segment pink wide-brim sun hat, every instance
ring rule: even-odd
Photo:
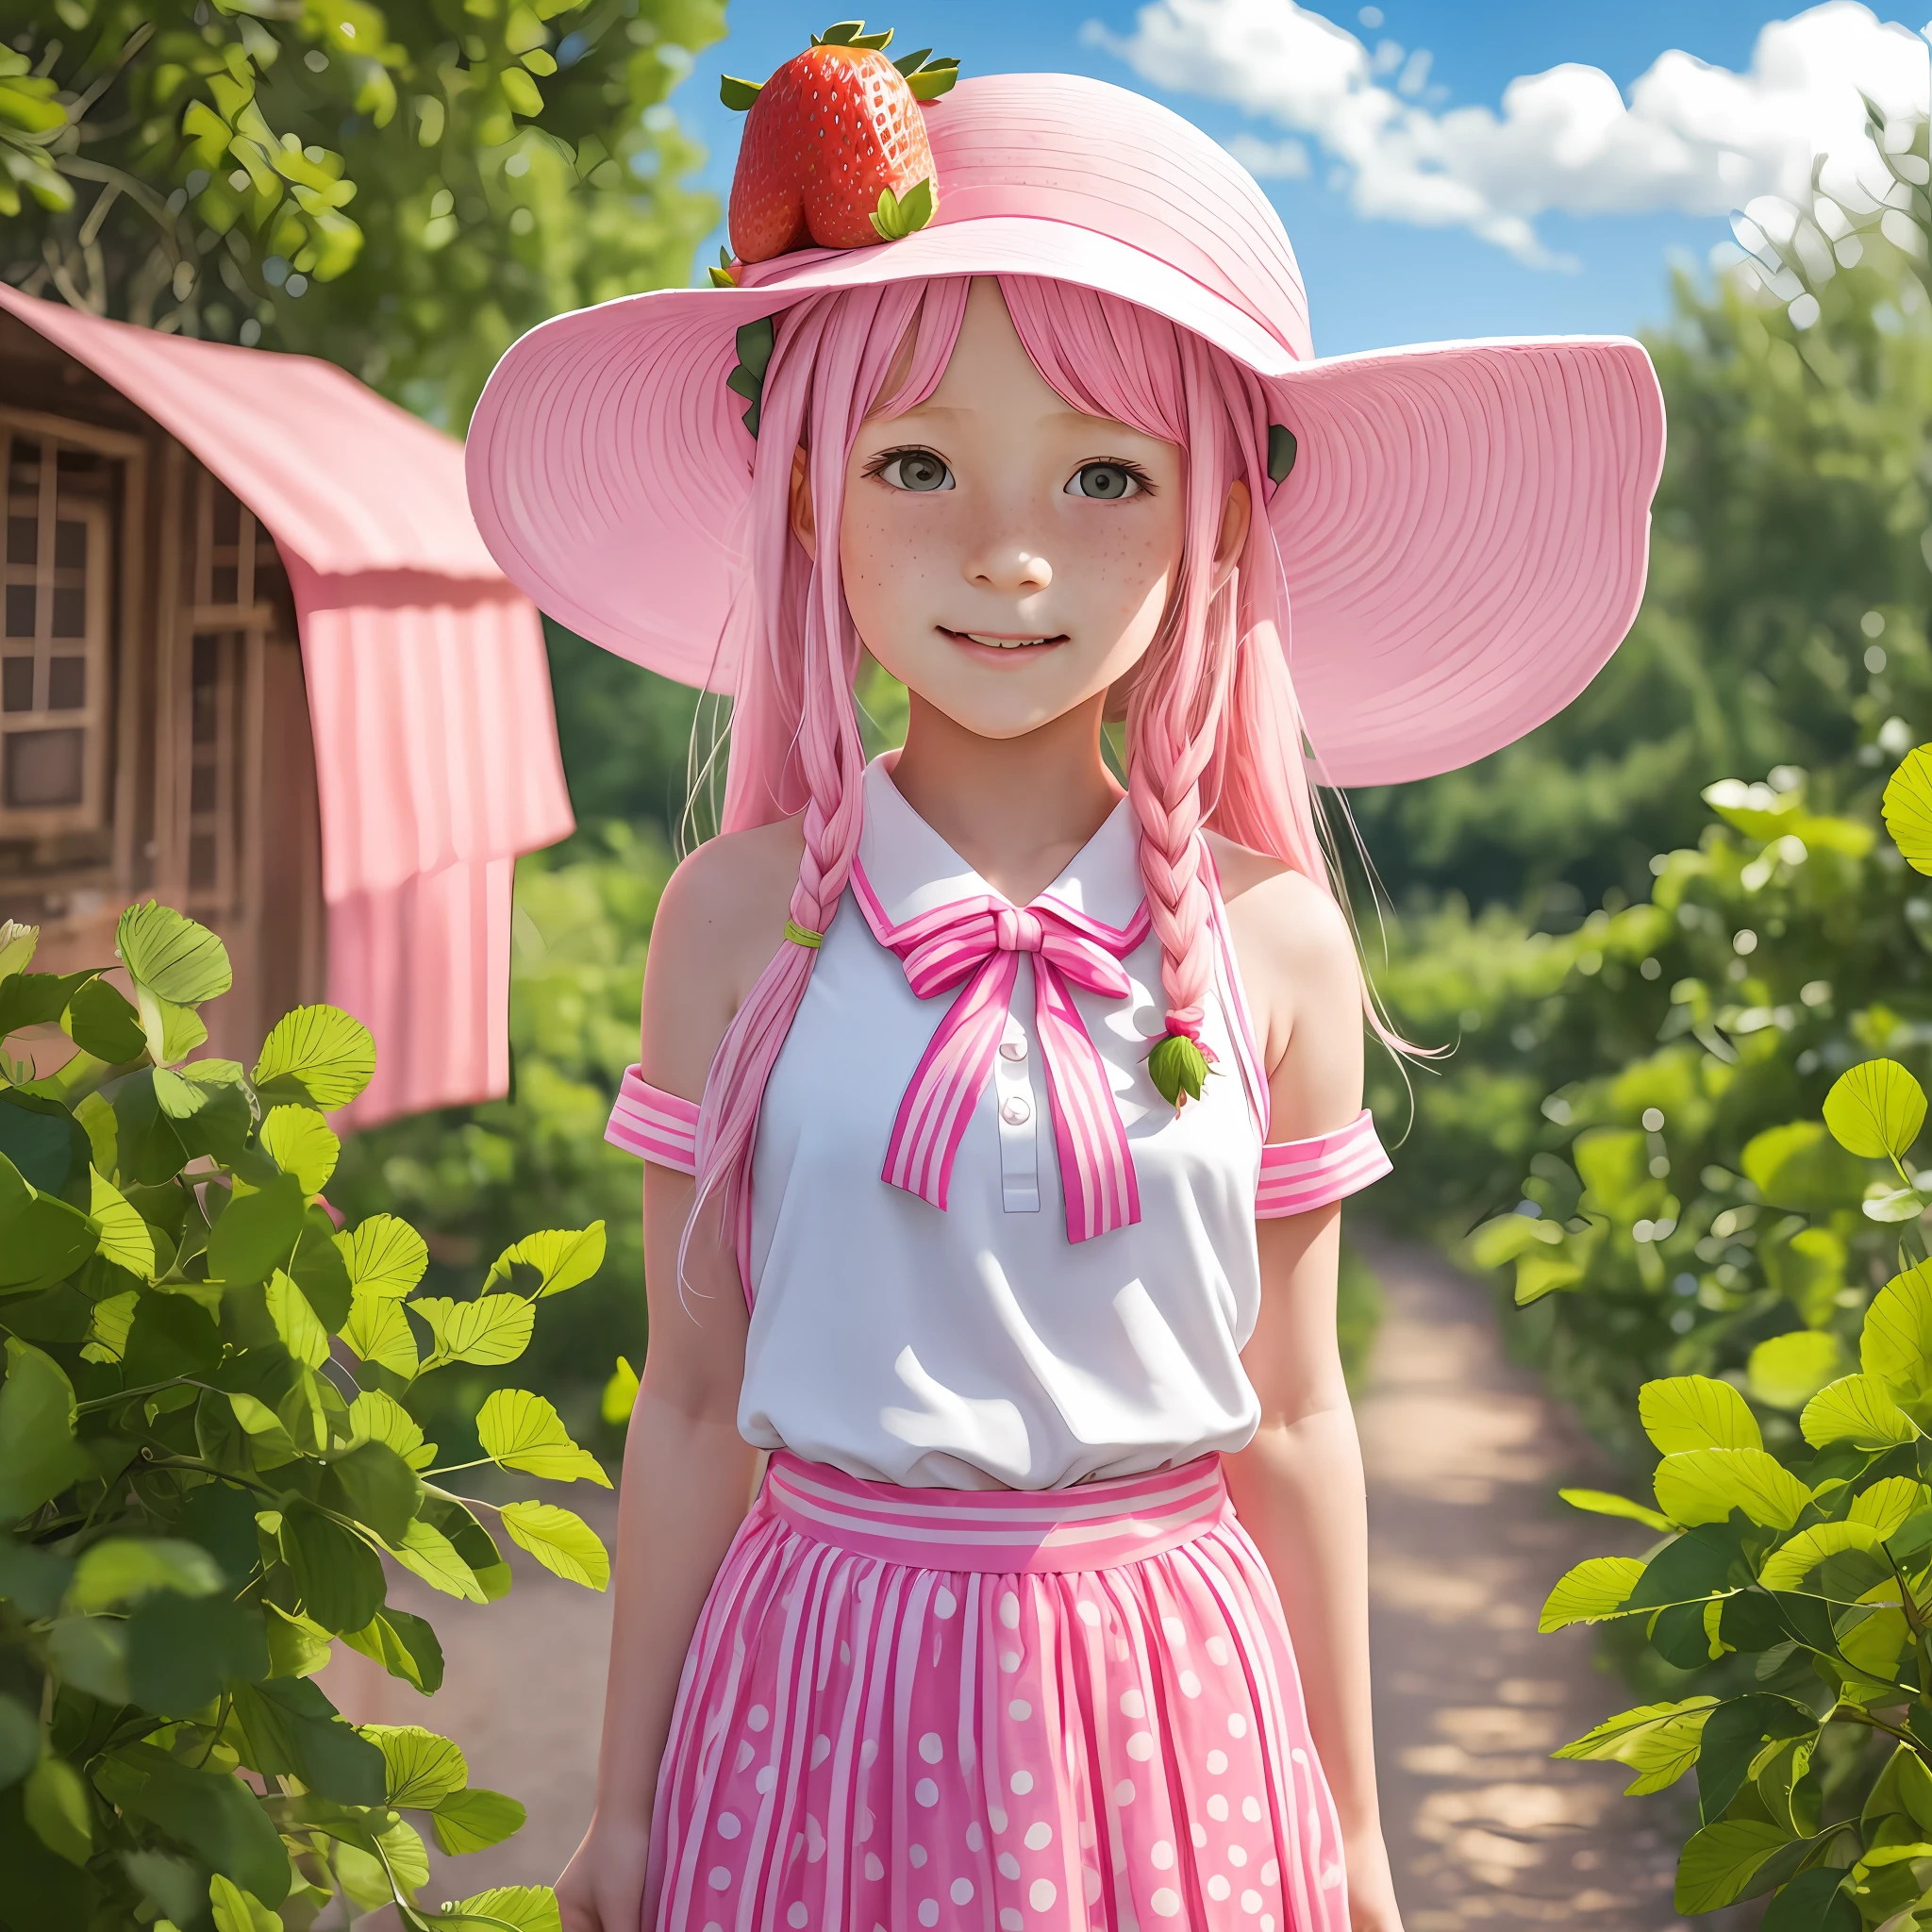
[[[740,288],[667,290],[619,299],[548,321],[513,344],[491,375],[469,432],[468,480],[477,524],[499,565],[545,612],[595,643],[682,682],[730,691],[738,668],[722,654],[725,618],[747,565],[741,547],[755,448],[731,375],[739,326],[821,292],[906,278],[1009,274],[1056,278],[1118,295],[1196,333],[1254,371],[1298,445],[1294,468],[1267,502],[1291,591],[1290,662],[1319,779],[1345,787],[1415,779],[1465,764],[1518,739],[1578,695],[1625,636],[1641,601],[1665,430],[1660,392],[1646,351],[1626,337],[1480,341],[1314,358],[1301,276],[1283,224],[1252,177],[1219,145],[1178,115],[1131,92],[1081,76],[1017,75],[968,79],[924,110],[941,193],[935,221],[906,239],[863,249],[799,251],[742,269]]]

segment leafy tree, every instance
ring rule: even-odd
[[[687,276],[692,245],[716,221],[715,205],[678,182],[696,157],[664,99],[701,48],[724,30],[720,0],[7,0],[0,26],[0,277],[82,307],[166,329],[321,354],[458,430],[497,357],[524,329],[562,309]]]
[[[1480,764],[1409,787],[1354,794],[1352,806],[1383,876],[1399,904],[1457,891],[1474,905],[1526,906],[1531,919],[1560,932],[1613,890],[1632,898],[1646,889],[1651,856],[1696,841],[1701,789],[1726,775],[1800,765],[1835,798],[1851,798],[1878,769],[1888,720],[1923,715],[1932,686],[1924,640],[1932,534],[1932,478],[1925,425],[1932,410],[1932,302],[1918,273],[1924,251],[1896,247],[1886,231],[1863,238],[1855,263],[1818,287],[1819,320],[1800,328],[1757,282],[1728,275],[1707,293],[1680,276],[1672,327],[1648,339],[1666,396],[1670,446],[1654,516],[1649,590],[1631,636],[1587,691],[1553,722]],[[1890,727],[1893,758],[1914,737],[1901,724]]]
[[[530,1234],[499,1254],[472,1296],[422,1294],[426,1247],[408,1223],[380,1211],[342,1226],[323,1199],[341,1150],[324,1114],[356,1097],[375,1067],[370,1035],[349,1016],[326,1006],[297,1008],[274,1027],[254,1068],[192,1056],[207,1036],[197,1009],[230,983],[226,952],[207,929],[152,902],[124,914],[117,940],[132,1003],[96,972],[32,974],[35,930],[0,924],[0,1039],[31,1047],[0,1082],[0,1924],[10,1932],[124,1932],[160,1921],[191,1932],[304,1932],[340,1894],[347,1911],[395,1904],[403,1924],[555,1932],[558,1907],[546,1888],[498,1887],[437,1913],[415,1902],[429,1874],[419,1823],[450,1854],[499,1843],[525,1821],[514,1798],[471,1786],[461,1750],[424,1727],[347,1724],[313,1678],[340,1640],[426,1695],[440,1685],[443,1657],[430,1624],[388,1605],[385,1556],[443,1593],[481,1605],[503,1595],[512,1577],[486,1518],[556,1574],[599,1590],[608,1581],[606,1551],[578,1516],[549,1502],[464,1497],[449,1479],[480,1465],[554,1480],[608,1481],[545,1399],[500,1389],[479,1406],[474,1456],[424,1440],[422,1385],[458,1364],[507,1364],[525,1353],[541,1305],[589,1278],[602,1259],[603,1227]]]

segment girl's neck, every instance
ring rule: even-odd
[[[1023,737],[993,740],[968,731],[914,692],[909,698],[908,737],[891,768],[892,781],[910,808],[993,888],[1016,905],[1024,905],[1050,884],[1093,836],[1123,795],[1101,756],[1100,736],[1105,692]]]

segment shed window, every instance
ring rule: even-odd
[[[35,836],[98,825],[105,815],[103,766],[108,686],[108,522],[106,504],[82,499],[62,489],[62,467],[83,458],[50,439],[0,429],[6,447],[6,537],[0,630],[0,836]]]

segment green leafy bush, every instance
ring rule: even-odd
[[[1874,1301],[1862,1328],[1858,1371],[1829,1382],[1805,1404],[1795,1453],[1771,1454],[1746,1400],[1731,1383],[1696,1375],[1653,1380],[1641,1391],[1641,1423],[1657,1451],[1654,1509],[1607,1493],[1566,1491],[1581,1508],[1637,1519],[1667,1534],[1647,1558],[1591,1557],[1557,1583],[1539,1620],[1543,1631],[1612,1619],[1642,1618],[1652,1645],[1679,1667],[1724,1661],[1720,1690],[1622,1711],[1556,1755],[1619,1761],[1637,1773],[1631,1793],[1661,1791],[1694,1768],[1701,1824],[1680,1855],[1676,1909],[1694,1914],[1774,1891],[1765,1932],[1857,1932],[1932,1903],[1932,1269],[1921,1264],[1898,1275]]]
[[[442,1653],[426,1621],[389,1606],[386,1558],[451,1597],[485,1604],[508,1591],[511,1574],[487,1518],[558,1575],[603,1589],[608,1558],[582,1520],[547,1501],[483,1502],[444,1486],[461,1469],[485,1465],[557,1480],[608,1480],[541,1396],[501,1389],[481,1405],[475,1459],[441,1464],[418,1420],[424,1381],[460,1363],[507,1364],[525,1352],[541,1303],[586,1280],[602,1261],[603,1226],[532,1234],[504,1249],[471,1297],[421,1294],[426,1244],[408,1223],[379,1212],[340,1228],[324,1198],[340,1149],[324,1114],[356,1097],[375,1066],[370,1035],[337,1008],[299,1008],[275,1024],[254,1068],[190,1056],[207,1038],[197,1008],[230,984],[219,939],[152,902],[123,916],[117,945],[132,1002],[98,973],[32,974],[33,929],[0,926],[0,1038],[9,1042],[0,1118],[0,1921],[13,1932],[161,1926],[187,1932],[302,1932],[339,1893],[352,1909],[394,1903],[406,1926],[557,1927],[556,1903],[544,1888],[498,1888],[437,1913],[415,1904],[429,1871],[418,1820],[449,1854],[499,1843],[524,1822],[515,1799],[470,1786],[460,1749],[422,1727],[347,1724],[313,1679],[339,1639],[426,1695],[441,1681]]]

